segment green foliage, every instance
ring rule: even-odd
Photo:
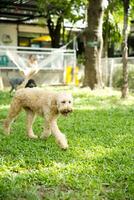
[[[122,19],[118,19],[117,21],[117,14],[111,14],[109,11],[106,15],[105,13],[103,27],[103,36],[105,39],[107,33],[108,35],[108,37],[109,41],[108,39],[109,45],[110,45],[114,43],[117,45],[119,45],[121,43],[122,27],[122,23],[123,23]]]
[[[109,45],[110,46],[114,43],[116,46],[121,44],[122,38],[123,19],[123,5],[122,7],[121,2],[112,0],[109,4],[106,10],[105,11],[103,26],[103,36],[105,39],[106,35],[108,35],[108,39]]]
[[[63,90],[72,91],[74,98],[74,111],[68,118],[60,117],[58,123],[60,128],[66,135],[68,139],[70,147],[67,151],[62,151],[56,144],[52,136],[46,141],[40,139],[34,140],[26,138],[25,117],[24,113],[21,113],[13,125],[11,135],[8,137],[3,134],[2,126],[0,126],[0,200],[64,200],[62,199],[74,200],[80,199],[85,200],[103,200],[101,199],[112,200],[133,199],[134,195],[134,176],[133,171],[134,167],[133,146],[133,119],[134,111],[133,107],[134,97],[132,96],[126,100],[120,100],[120,93],[114,91],[112,92],[107,90],[91,91],[88,88],[82,89],[64,87],[62,88],[50,88],[58,91]],[[1,120],[6,117],[10,99],[8,93],[0,93],[0,118]],[[42,130],[41,126],[43,121],[40,117],[35,121],[34,131],[39,135]]]
[[[66,1],[60,0],[59,1],[53,0],[48,0],[50,1],[42,0],[38,0],[37,3],[39,10],[45,18],[47,23],[46,23],[48,28],[51,39],[51,44],[53,48],[57,48],[60,46],[61,38],[61,30],[63,26],[63,23],[65,19],[73,23],[73,24],[77,21],[81,19],[84,19],[85,14],[84,10],[85,6],[85,0],[79,1],[81,0],[64,0]],[[41,24],[41,21],[40,22]],[[65,37],[64,38],[65,40]]]
[[[108,39],[109,45],[113,44],[114,42],[115,47],[117,47],[122,43],[122,39],[123,23],[124,14],[123,9],[123,1],[121,0],[110,0],[109,3],[109,5],[106,10],[105,13],[103,27],[103,36],[105,39],[107,33],[108,35]],[[129,19],[128,24],[130,27],[130,21],[133,20],[134,16],[134,2],[132,1],[130,1],[129,8]]]
[[[67,19],[73,22],[75,22],[80,19],[84,17],[82,16],[86,14],[84,13],[80,14],[80,8],[83,8],[85,5],[86,0],[79,1],[81,0],[58,0],[60,1],[54,0],[48,0],[50,1],[43,0],[39,0],[37,1],[40,12],[44,13],[47,18],[47,15],[52,16],[55,18],[57,16],[61,16],[65,19]]]

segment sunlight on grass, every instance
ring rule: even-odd
[[[116,108],[117,107],[120,105],[123,106],[123,105],[127,106],[131,105],[130,106],[134,104],[134,96],[131,96],[131,95],[126,99],[121,99],[121,94],[120,92],[109,89],[97,90],[92,91],[88,88],[84,88],[86,89],[82,89],[82,90],[79,94],[78,89],[74,89],[73,91],[74,95],[74,99],[76,97],[74,100],[75,108],[78,109],[83,110],[81,109],[87,110],[104,109]]]
[[[0,123],[0,199],[3,200],[39,200],[46,199],[57,200],[64,199],[75,200],[79,199],[86,200],[114,200],[133,199],[134,195],[133,176],[134,163],[133,138],[134,125],[133,127],[134,106],[134,95],[130,95],[125,101],[120,98],[121,94],[119,91],[113,91],[107,88],[100,90],[91,91],[89,88],[80,88],[69,86],[65,87],[45,87],[45,89],[57,91],[63,91],[72,92],[74,97],[74,112],[70,114],[67,118],[59,117],[58,124],[60,128],[67,136],[70,148],[66,151],[62,151],[57,145],[52,135],[47,141],[39,139],[35,140],[28,139],[26,135],[25,118],[23,111],[15,122],[12,127],[11,135],[7,137],[3,134],[2,123]],[[12,97],[5,91],[0,94],[0,120],[6,117]],[[35,132],[40,135],[42,128],[43,119],[37,118],[34,127]]]
[[[102,146],[97,146],[96,148],[95,146],[91,152],[91,148],[90,150],[85,149],[83,154],[81,156],[82,158],[91,159],[96,159],[100,157],[103,157],[107,155],[108,156],[112,151],[113,153],[113,149],[111,148],[106,148]]]
[[[8,109],[10,106],[11,105],[0,105],[0,109]]]

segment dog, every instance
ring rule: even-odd
[[[24,81],[25,79],[21,77],[15,77],[17,78],[13,78],[9,79],[9,82],[11,86],[10,93],[11,93],[15,90],[16,91],[19,85],[21,85]],[[37,87],[36,82],[35,83],[34,79],[29,79],[25,86],[26,87],[31,87],[29,88],[36,87]]]
[[[30,88],[37,87],[37,85],[34,79],[29,79],[25,86],[25,88],[29,87]]]
[[[56,140],[58,144],[62,149],[66,149],[68,148],[68,144],[67,140],[65,136],[59,129],[57,123],[57,119],[60,113],[61,114],[65,116],[66,116],[73,111],[73,98],[71,94],[63,92],[59,93],[47,91],[41,88],[32,88],[34,89],[27,88],[24,88],[17,90],[15,95],[12,100],[10,108],[9,113],[4,123],[4,128],[7,135],[11,134],[10,133],[10,128],[11,124],[23,108],[25,110],[27,117],[27,133],[29,138],[37,138],[37,135],[34,134],[32,127],[36,115],[39,115],[43,117],[45,121],[44,130],[41,136],[42,139],[47,139],[51,134],[52,133],[56,139]]]
[[[15,78],[11,78],[10,77],[9,82],[11,86],[10,93],[11,93],[15,90],[17,90],[18,85],[21,85],[24,80],[25,79],[21,77],[17,77]]]

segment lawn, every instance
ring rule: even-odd
[[[66,134],[69,142],[69,149],[66,151],[61,150],[56,144],[52,136],[46,141],[40,139],[34,140],[28,139],[26,135],[25,118],[25,112],[21,113],[13,125],[10,136],[4,136],[2,128],[2,121],[6,116],[11,98],[8,92],[0,92],[0,179],[0,200],[134,200],[134,111],[134,98],[131,94],[127,100],[120,100],[120,92],[108,90],[109,89],[92,91],[87,88],[82,89],[65,87],[52,87],[53,90],[71,90],[74,97],[74,112],[70,114],[67,118],[61,116],[58,121],[60,129]],[[42,130],[43,118],[37,118],[34,127],[34,131],[39,135]]]

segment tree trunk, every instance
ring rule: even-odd
[[[103,39],[104,38],[103,53],[103,55],[105,59],[105,70],[106,76],[104,77],[106,77],[105,81],[107,86],[112,87],[111,82],[111,72],[110,74],[111,70],[111,66],[109,70],[108,61],[108,56],[109,40],[109,9],[107,9],[105,13],[106,17],[105,26],[105,31]]]
[[[86,36],[85,55],[86,60],[85,63],[85,69],[84,86],[88,86],[92,89],[93,89],[97,86],[102,87],[101,65],[101,56],[103,43],[102,34],[103,12],[104,14],[103,4],[103,0],[91,0],[89,1],[88,12],[88,27],[86,32]]]
[[[107,58],[108,58],[108,53],[109,39],[109,11],[108,8],[105,14],[106,16],[105,28],[104,39],[104,47],[103,45],[104,57]]]
[[[49,32],[51,39],[51,44],[52,48],[59,48],[60,46],[61,32],[61,26],[63,21],[62,17],[58,17],[56,26],[55,27],[53,20],[52,22],[51,16],[48,16],[47,23],[47,27],[48,25]]]
[[[0,71],[0,90],[4,90],[4,86],[3,81],[1,70]]]
[[[128,14],[129,4],[129,0],[123,0],[124,12],[124,20],[123,35],[122,51],[123,67],[123,78],[122,93],[122,98],[126,98],[128,94],[128,63],[127,65],[128,57],[128,49],[127,45],[128,35],[127,33],[128,29]]]

